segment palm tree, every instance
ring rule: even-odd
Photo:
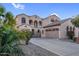
[[[25,31],[19,31],[14,28],[15,24],[16,24],[15,21],[13,14],[10,12],[6,12],[4,7],[2,6],[0,6],[0,55],[24,55],[24,54],[20,48],[18,44],[20,44],[19,40],[20,42],[20,39],[25,39],[26,41],[26,39],[29,40],[27,38],[29,37],[30,38],[28,34],[28,30],[27,32]],[[30,32],[29,31],[29,33],[30,33]],[[28,42],[29,41],[27,41],[27,42]]]

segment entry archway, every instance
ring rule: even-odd
[[[41,37],[41,32],[38,28],[37,32],[37,36],[40,37]]]

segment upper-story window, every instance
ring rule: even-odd
[[[42,26],[42,21],[39,21],[39,25]]]
[[[32,23],[32,20],[29,20],[29,24],[32,25],[33,21]]]
[[[33,26],[38,27],[38,23],[35,19],[34,24],[35,25]]]
[[[21,23],[24,24],[26,23],[26,19],[24,17],[21,19]]]
[[[51,22],[54,22],[54,19],[51,19]]]

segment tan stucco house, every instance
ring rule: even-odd
[[[72,30],[73,32],[73,29],[75,33],[75,37],[78,37],[79,35],[78,36],[79,30],[79,29],[74,26],[71,21],[72,21],[72,18],[67,18],[69,19],[62,20],[56,15],[51,15],[45,18],[40,18],[39,16],[35,15],[29,16],[25,14],[20,14],[16,16],[16,27],[18,30],[22,30],[26,29],[31,31],[33,33],[33,37],[37,37],[46,38],[58,38],[59,39],[64,38],[68,38],[66,34],[67,32],[67,27],[68,29],[68,30]]]

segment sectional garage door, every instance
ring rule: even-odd
[[[59,29],[57,28],[53,29],[46,29],[45,36],[48,38],[59,38]]]

